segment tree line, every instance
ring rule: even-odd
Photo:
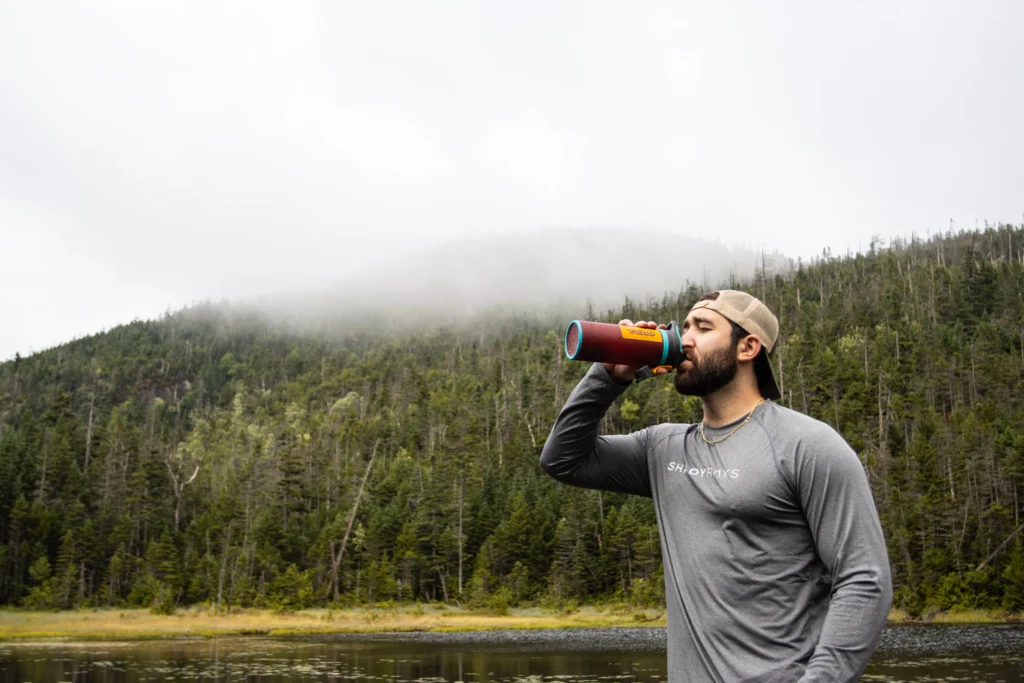
[[[137,605],[165,611],[199,603],[218,609],[437,601],[495,608],[524,604],[569,605],[605,600],[659,606],[665,597],[654,507],[647,499],[567,488],[541,474],[537,459],[558,410],[587,367],[564,359],[561,321],[508,313],[408,330],[396,322],[363,326],[337,321],[299,327],[240,306],[201,305],[117,328],[0,365],[0,603],[35,608]],[[786,405],[835,426],[862,457],[888,541],[898,606],[915,615],[931,609],[1024,609],[1021,482],[1024,470],[1024,227],[1004,226],[873,244],[867,252],[819,258],[774,272],[764,263],[750,282],[729,283],[760,296],[779,317],[781,330],[773,361]],[[631,388],[609,412],[602,428],[618,434],[662,422],[698,422],[700,402],[677,395],[670,382],[654,380]],[[595,320],[682,319],[704,290],[688,282],[679,291],[607,311],[581,310],[571,315]]]

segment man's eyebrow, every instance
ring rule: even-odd
[[[684,328],[690,324],[691,320],[696,323],[714,324],[713,320],[700,314],[692,314],[688,319],[684,321]]]

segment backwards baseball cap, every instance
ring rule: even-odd
[[[781,393],[774,377],[768,357],[778,339],[779,325],[776,316],[757,298],[744,292],[735,290],[722,290],[712,293],[713,299],[701,299],[691,309],[707,308],[715,311],[760,339],[763,348],[753,362],[761,396],[775,401],[781,398]]]

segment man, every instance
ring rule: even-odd
[[[653,497],[662,545],[668,616],[669,683],[795,683],[856,681],[876,646],[892,600],[892,589],[885,543],[866,477],[856,454],[830,426],[772,402],[781,397],[767,358],[778,336],[778,320],[760,300],[740,291],[724,290],[707,295],[691,309],[681,329],[684,360],[676,369],[674,387],[682,394],[701,397],[704,419],[698,424],[661,424],[628,435],[598,436],[599,424],[608,407],[635,380],[637,367],[596,363],[568,398],[543,449],[540,464],[550,476],[570,485]],[[636,327],[665,327],[642,321]]]

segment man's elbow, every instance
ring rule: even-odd
[[[550,477],[559,481],[563,480],[559,475],[556,468],[551,463],[545,463],[542,459],[541,464],[541,469]]]
[[[544,472],[550,476],[555,477],[554,464],[557,460],[557,455],[556,450],[553,445],[553,439],[549,438],[543,445],[539,461],[539,465]]]
[[[887,609],[892,603],[894,591],[893,590],[891,570],[887,553],[883,553],[876,557],[871,563],[873,565],[871,574],[879,593],[879,600],[885,602]]]
[[[578,461],[557,445],[554,439],[549,438],[543,446],[539,462],[541,469],[549,476],[562,483],[572,483],[574,474],[578,465]]]
[[[562,481],[571,473],[571,467],[564,455],[549,440],[543,447],[539,461],[541,469],[549,476],[557,480]]]
[[[833,585],[833,598],[839,595],[856,596],[866,605],[870,603],[877,607],[877,611],[884,611],[887,615],[891,607],[894,595],[889,565],[887,561],[871,566],[864,566],[850,573]]]
[[[874,605],[872,612],[878,614],[883,624],[891,609],[894,595],[889,564],[885,561],[862,576],[860,581],[855,582],[861,586],[863,596]]]

